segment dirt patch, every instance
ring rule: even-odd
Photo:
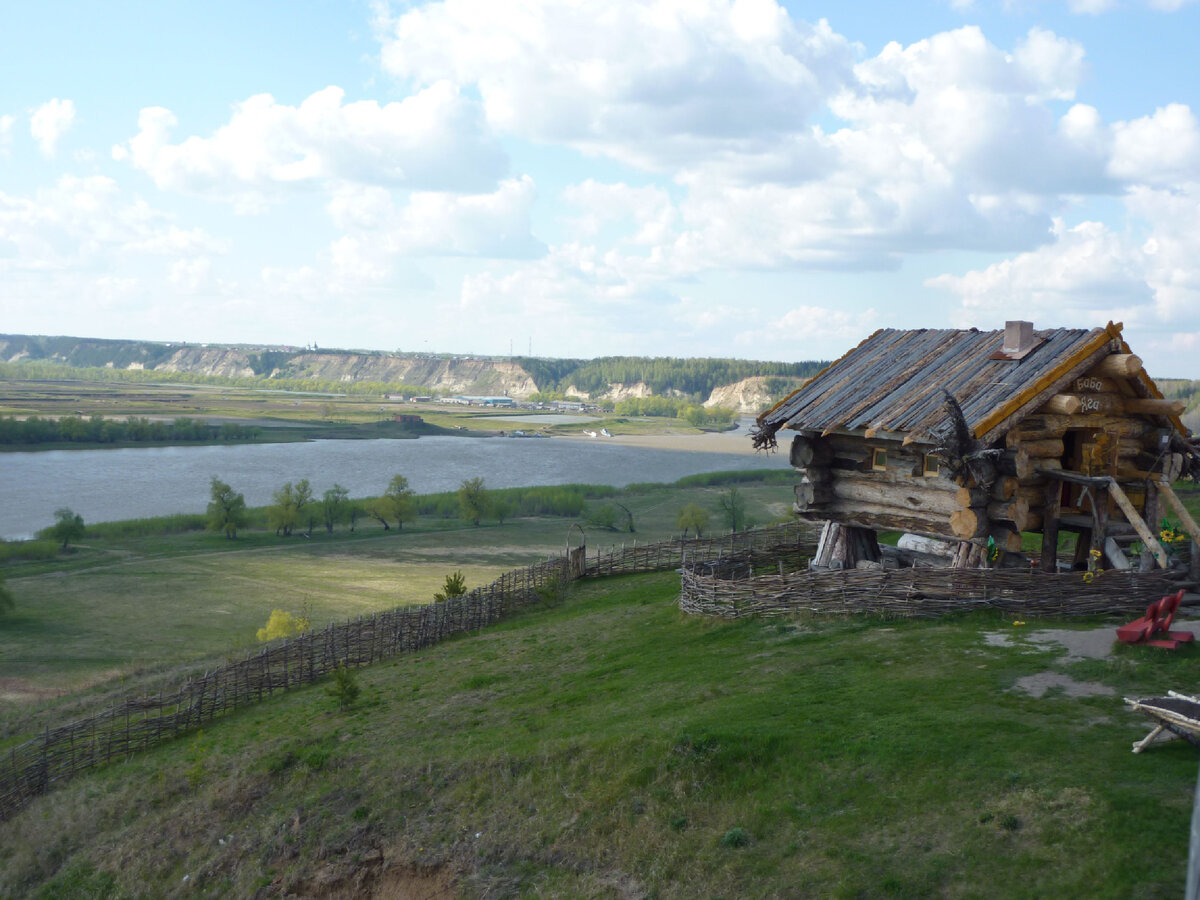
[[[1060,688],[1067,697],[1110,696],[1117,693],[1112,687],[1096,682],[1081,682],[1061,673],[1042,672],[1016,679],[1014,686],[1016,689],[1024,692],[1035,698],[1040,698],[1053,688]]]
[[[996,647],[1014,646],[1013,639],[1019,636],[1033,644],[1041,646],[1060,645],[1066,653],[1056,661],[1062,663],[1075,662],[1084,659],[1105,659],[1111,657],[1116,641],[1116,624],[1107,624],[1096,628],[1080,629],[1042,629],[1018,632],[989,632],[982,634],[986,645]],[[1200,640],[1200,620],[1174,621],[1171,630],[1192,632]]]
[[[25,703],[50,699],[61,696],[67,692],[65,690],[36,684],[25,679],[12,677],[0,678],[0,702],[13,703]]]

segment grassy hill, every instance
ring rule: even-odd
[[[357,671],[362,696],[345,710],[320,685],[275,697],[166,745],[53,788],[0,828],[0,897],[464,897],[723,898],[788,897],[1176,897],[1183,884],[1197,752],[1182,742],[1133,755],[1128,748],[1149,729],[1120,699],[1193,688],[1200,679],[1200,651],[1116,647],[1109,659],[1079,659],[1035,633],[1061,621],[1021,624],[983,613],[927,622],[818,618],[724,622],[686,616],[677,609],[677,574],[577,582],[565,596],[492,628]],[[317,624],[402,602],[422,602],[453,568],[478,584],[509,568],[561,551],[565,520],[539,517],[476,528],[425,516],[413,529],[284,540],[255,531],[235,543],[207,534],[96,533],[76,554],[5,567],[18,609],[0,624],[0,691],[22,682],[31,692],[0,705],[0,766],[7,746],[131,691],[155,691],[189,669],[244,655],[271,608],[308,609]],[[636,515],[638,534],[591,533],[591,545],[668,538],[684,502],[713,507],[722,488],[716,476],[673,486],[642,486],[619,497]],[[763,523],[787,505],[787,484],[743,484],[751,516]],[[1114,621],[1078,620],[1067,629],[1112,631]],[[1041,697],[1021,688],[1030,677],[1050,686]]]
[[[359,703],[342,712],[320,686],[275,698],[193,735],[61,787],[0,828],[0,895],[55,897],[285,896],[636,897],[1147,897],[1176,895],[1183,883],[1196,753],[1184,744],[1131,756],[1128,743],[1147,729],[1120,704],[1120,696],[1196,682],[1198,656],[1128,649],[1110,661],[1063,661],[1061,648],[1026,641],[1024,629],[988,616],[929,623],[821,620],[718,622],[686,617],[676,609],[677,575],[663,574],[577,584],[566,599],[484,632],[361,671]],[[1044,671],[1106,685],[1110,695],[1032,697],[1014,687],[1018,678]]]

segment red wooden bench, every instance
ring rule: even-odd
[[[1169,630],[1184,593],[1182,589],[1174,594],[1165,596],[1149,605],[1145,615],[1117,629],[1118,641],[1129,644],[1143,644],[1171,649],[1175,649],[1182,643],[1192,642],[1195,636],[1190,632]]]

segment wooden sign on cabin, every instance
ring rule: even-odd
[[[1035,330],[1029,322],[1009,322],[1004,331],[881,329],[760,417],[753,438],[758,449],[776,447],[781,429],[793,432],[788,461],[799,471],[794,510],[803,519],[827,523],[814,565],[836,567],[876,564],[880,558],[876,531],[904,531],[955,543],[955,565],[983,565],[1021,551],[1023,531],[1041,534],[1040,564],[1047,572],[1056,570],[1059,531],[1079,533],[1073,566],[1086,567],[1098,552],[1105,566],[1130,567],[1127,548],[1136,541],[1147,547],[1142,564],[1166,565],[1168,555],[1154,533],[1163,514],[1177,517],[1195,542],[1200,533],[1169,485],[1183,474],[1200,478],[1200,449],[1180,419],[1183,402],[1165,399],[1121,336],[1121,326],[1110,322],[1105,328]]]

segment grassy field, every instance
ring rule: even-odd
[[[517,429],[545,431],[550,434],[575,434],[587,428],[607,427],[616,434],[701,434],[701,430],[675,418],[644,419],[604,416],[589,424],[532,424],[487,417],[529,415],[530,410],[487,410],[434,403],[416,404],[367,396],[341,396],[201,385],[74,382],[0,381],[0,416],[27,416],[60,417],[76,415],[123,419],[129,417],[172,418],[184,417],[220,421],[232,421],[262,426],[257,442],[275,442],[330,438],[414,437],[420,430],[390,422],[394,414],[418,414],[426,421],[426,433],[489,433]],[[15,449],[68,449],[102,445],[64,444],[21,446]]]
[[[1128,748],[1147,726],[1124,709],[1119,698],[1197,682],[1200,655],[1127,648],[1108,661],[1066,661],[1060,648],[1026,640],[1027,631],[996,617],[973,616],[930,623],[820,620],[717,622],[681,616],[676,607],[677,575],[665,574],[579,584],[561,604],[536,610],[495,628],[361,671],[359,703],[342,712],[320,686],[275,698],[184,739],[64,785],[0,828],[0,895],[48,897],[407,896],[616,898],[899,897],[1176,897],[1183,884],[1196,753],[1187,745],[1168,745],[1135,757]],[[1074,697],[1053,690],[1037,699],[1016,688],[1019,677],[1052,671],[1100,685],[1111,693]]]
[[[255,633],[275,608],[309,616],[315,626],[405,604],[428,602],[447,574],[461,569],[471,587],[489,582],[505,571],[563,553],[573,518],[516,519],[473,527],[452,519],[422,517],[402,531],[383,531],[377,523],[363,519],[353,535],[342,525],[330,536],[321,527],[309,539],[297,534],[284,540],[267,531],[244,531],[236,542],[206,531],[105,537],[117,527],[102,526],[69,554],[5,565],[6,583],[17,600],[14,612],[0,620],[0,728],[13,711],[9,704],[23,705],[153,668],[211,661],[246,652],[255,645]],[[719,527],[718,497],[725,487],[637,487],[614,498],[633,513],[636,533],[589,529],[586,537],[591,551],[676,537],[677,510],[693,501],[710,508],[713,527]],[[780,483],[739,485],[751,519],[763,524],[786,513],[791,488]]]

